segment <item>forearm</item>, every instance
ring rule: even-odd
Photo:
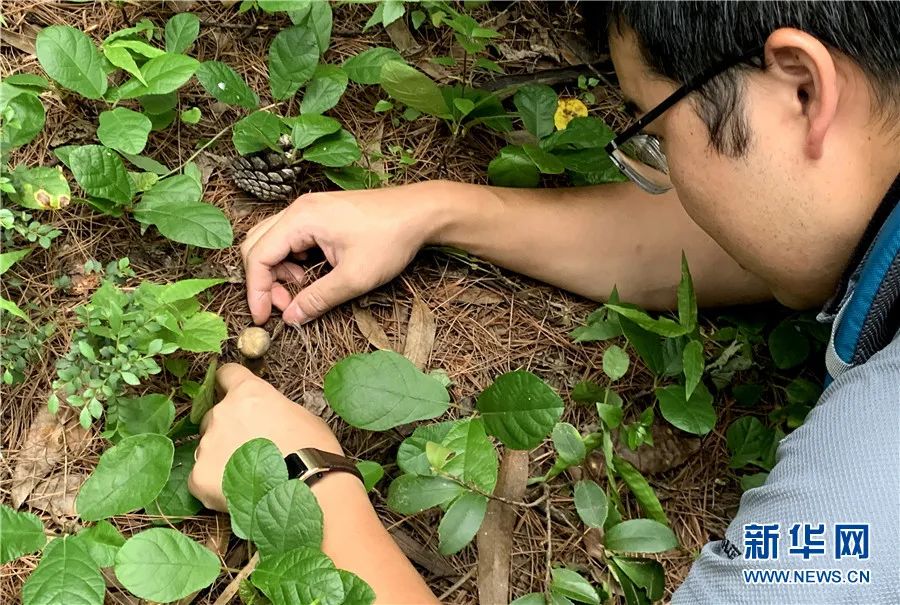
[[[350,475],[341,473],[331,473],[312,486],[312,490],[318,500],[324,514],[324,533],[322,550],[331,557],[338,568],[350,571],[366,581],[376,594],[376,604],[419,604],[439,603],[384,527],[371,505],[367,495],[358,479]]]
[[[687,254],[700,304],[710,306],[754,302],[771,298],[769,290],[756,278],[744,270],[689,218],[674,193],[657,196],[646,194],[629,183],[558,189],[514,189],[446,182],[437,183],[435,228],[430,242],[458,247],[496,264],[596,300],[604,300],[615,285],[623,299],[655,310],[674,307],[681,251]]]

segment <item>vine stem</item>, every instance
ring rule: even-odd
[[[532,508],[537,506],[547,499],[548,494],[546,493],[532,502],[526,502],[518,500],[512,500],[501,496],[497,496],[489,493],[472,484],[465,482],[450,474],[440,470],[436,470],[437,474],[441,477],[449,480],[457,484],[466,489],[489,499],[498,501],[508,505],[526,508]]]

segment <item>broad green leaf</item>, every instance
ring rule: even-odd
[[[449,457],[453,455],[453,451],[446,447],[434,442],[427,442],[425,450],[426,456],[427,459],[431,468],[439,471],[443,469]]]
[[[138,100],[144,110],[145,113],[152,116],[152,114],[163,114],[171,111],[177,108],[178,104],[178,96],[176,92],[169,92],[171,93],[148,95],[141,96]]]
[[[593,605],[600,605],[600,601],[597,592],[586,579],[576,572],[562,567],[558,567],[551,570],[551,575],[550,592],[555,596],[560,596],[583,603],[587,603]]]
[[[103,605],[106,592],[106,585],[99,568],[86,550],[75,536],[64,536],[51,542],[47,547],[39,564],[22,586],[22,605]]]
[[[43,105],[37,96],[30,94],[20,94],[10,100],[2,110],[4,114],[2,132],[0,132],[0,142],[4,149],[22,146],[32,141],[41,131],[45,124],[46,117]],[[6,85],[0,85],[5,89],[12,88]]]
[[[126,49],[138,55],[151,59],[165,55],[164,51],[159,49],[139,40],[134,40],[116,39],[118,40],[104,42],[104,48]]]
[[[623,317],[619,317],[618,320],[624,334],[628,341],[629,345],[633,347],[647,366],[654,374],[659,375],[663,373],[666,367],[663,357],[663,351],[662,340],[658,335],[648,331],[629,320]]]
[[[433,474],[430,468],[425,452],[427,442],[444,443],[450,431],[465,421],[456,420],[429,424],[422,424],[416,427],[412,434],[404,440],[399,446],[396,459],[399,467],[404,473],[429,476]],[[462,456],[463,452],[457,450],[456,454]]]
[[[795,321],[786,319],[773,329],[768,338],[769,350],[776,367],[783,370],[792,368],[802,363],[808,358],[811,349],[807,338],[799,329]]]
[[[340,123],[335,119],[325,116],[313,114],[301,115],[292,120],[292,142],[297,149],[301,149],[306,147],[321,137],[338,132],[341,128]]]
[[[336,106],[348,85],[348,77],[339,66],[331,65],[320,65],[316,67],[312,78],[306,87],[300,107],[301,114],[320,114]]]
[[[143,18],[134,26],[122,29],[112,33],[105,39],[104,43],[109,43],[116,40],[145,37],[148,40],[152,38],[155,32],[155,25],[148,18]]]
[[[161,176],[167,175],[170,171],[167,167],[155,160],[146,156],[129,154],[122,154],[129,162],[141,169]]]
[[[34,514],[27,512],[19,512],[4,504],[0,504],[0,565],[12,561],[23,555],[31,553],[43,548],[47,540],[41,520]]]
[[[30,254],[32,248],[26,248],[24,249],[16,250],[9,252],[0,253],[0,275],[5,273],[17,262]]]
[[[30,319],[24,311],[13,302],[0,296],[0,309],[28,322],[31,323]]]
[[[504,374],[497,378],[478,398],[476,406],[483,418],[488,433],[498,437],[508,448],[529,450],[539,445],[550,432],[562,414],[564,405],[558,394],[542,380],[530,372],[520,370]]]
[[[596,149],[601,149],[615,137],[615,133],[601,119],[590,117],[576,117],[569,123],[565,129],[556,131],[540,140],[540,145],[544,150],[554,152],[561,150]]]
[[[199,353],[204,352],[221,352],[221,344],[227,337],[227,327],[223,319],[217,314],[210,312],[200,312],[188,318],[182,326],[183,332],[176,342],[182,350]]]
[[[142,202],[157,203],[163,203],[169,201],[187,205],[199,201],[202,194],[202,190],[199,184],[193,179],[186,175],[175,175],[159,181],[152,187],[142,195]]]
[[[362,156],[356,140],[352,134],[342,129],[335,133],[321,137],[304,150],[303,159],[329,167],[343,167],[356,161]]]
[[[346,60],[343,64],[343,70],[351,81],[360,84],[368,85],[379,84],[381,77],[381,67],[389,61],[404,63],[403,57],[393,48],[375,47],[360,53]]]
[[[215,391],[216,373],[218,365],[218,358],[214,357],[206,370],[204,379],[197,391],[192,398],[192,404],[189,418],[192,423],[199,425],[207,412],[211,410],[215,403]]]
[[[276,486],[288,481],[288,472],[283,456],[275,444],[267,439],[257,438],[245,443],[234,452],[226,464],[223,477],[222,488],[226,499],[234,533],[239,537],[245,539],[249,538],[255,524],[255,515],[256,507],[262,497]]]
[[[124,70],[135,78],[141,83],[146,85],[146,81],[132,55],[126,48],[119,46],[113,46],[104,44],[102,47],[103,54],[111,64]]]
[[[116,398],[110,407],[110,414],[114,419],[113,429],[119,438],[125,438],[135,435],[147,433],[153,433],[165,435],[171,426],[175,415],[175,407],[172,401],[168,396],[161,394],[151,394],[140,397],[124,397]]]
[[[251,576],[252,583],[258,588],[276,605],[314,604],[319,605],[342,605],[345,595],[342,577],[330,559],[317,548],[302,547],[274,556],[263,557]]]
[[[49,81],[41,76],[27,73],[20,73],[11,75],[3,79],[3,82],[34,93],[39,94],[49,88]]]
[[[584,459],[586,452],[585,445],[581,435],[573,425],[564,422],[560,422],[555,425],[552,432],[552,439],[556,450],[561,460],[569,466],[580,464]]]
[[[497,480],[499,464],[496,450],[487,435],[483,419],[477,417],[455,422],[441,442],[442,445],[450,449],[455,455],[444,467],[444,471],[461,479],[468,484],[474,485],[483,491],[489,493],[493,492]]]
[[[615,455],[614,460],[615,470],[631,490],[638,502],[643,512],[647,517],[665,525],[670,524],[655,492],[641,473],[627,461]]]
[[[616,345],[612,345],[603,352],[602,365],[605,374],[613,381],[615,381],[623,377],[628,370],[630,362],[628,354],[620,347]]]
[[[199,33],[200,25],[200,21],[196,14],[188,12],[181,12],[170,18],[166,24],[165,29],[165,49],[167,53],[183,53],[193,44]]]
[[[535,144],[524,144],[522,148],[525,154],[543,174],[560,174],[564,172],[565,168],[562,162],[555,156],[543,150]]]
[[[645,590],[650,601],[656,601],[662,599],[664,595],[665,579],[665,572],[660,562],[651,560],[616,556],[612,559],[621,571],[637,586]]]
[[[365,489],[367,492],[371,491],[374,487],[384,476],[384,470],[381,464],[373,461],[361,460],[356,463],[356,467],[362,475]]]
[[[270,489],[259,501],[254,510],[255,520],[250,531],[250,539],[255,543],[263,557],[279,554],[301,547],[320,548],[323,534],[323,514],[315,497],[306,483],[301,481],[286,481]]]
[[[698,384],[700,383],[704,370],[703,344],[698,340],[691,340],[685,347],[683,351],[683,368],[685,379],[685,385],[686,397],[690,398]]]
[[[540,171],[531,159],[521,147],[508,145],[500,150],[499,154],[488,164],[488,177],[492,185],[504,187],[520,187],[529,188],[536,187],[540,181]]]
[[[230,222],[220,209],[210,204],[202,202],[187,203],[166,199],[147,200],[146,195],[134,208],[134,218],[141,223],[155,226],[162,235],[173,241],[208,249],[221,249],[230,246],[233,241],[233,233]],[[218,347],[203,350],[219,350]],[[189,336],[187,341],[192,342]]]
[[[344,592],[344,599],[341,605],[371,605],[374,603],[376,596],[374,592],[366,582],[351,572],[343,570],[338,570],[343,584]]]
[[[377,188],[381,182],[379,173],[357,166],[352,165],[339,168],[327,168],[323,171],[326,177],[333,183],[344,190],[357,190]]]
[[[172,467],[166,484],[153,502],[145,508],[148,514],[166,517],[165,522],[170,523],[180,522],[185,517],[193,516],[203,508],[203,504],[190,493],[187,481],[195,463],[195,452],[199,441],[189,441],[175,448]]]
[[[739,468],[751,463],[755,463],[764,459],[772,444],[774,432],[764,426],[755,416],[744,416],[734,421],[728,428],[726,432],[726,440],[727,446],[732,455],[730,468]]]
[[[624,416],[624,413],[620,403],[620,405],[597,402],[596,407],[598,415],[607,427],[612,430],[620,426]]]
[[[392,97],[407,106],[427,114],[447,119],[452,117],[451,112],[438,85],[425,74],[402,62],[390,60],[383,64],[380,73],[380,84]]]
[[[652,553],[663,552],[678,547],[677,537],[669,527],[651,519],[633,519],[624,521],[609,528],[604,538],[604,544],[608,549],[619,552],[629,552]]]
[[[593,481],[587,480],[581,480],[576,483],[574,487],[574,500],[577,512],[582,521],[590,527],[598,528],[602,528],[606,520],[609,506],[607,497],[602,488]]]
[[[281,122],[278,117],[268,111],[256,111],[235,123],[232,132],[232,141],[237,151],[242,155],[257,152],[268,148],[277,151],[281,151],[278,145],[281,129]]]
[[[763,486],[769,474],[768,472],[758,472],[758,473],[740,476],[740,484],[743,491],[747,491],[747,490]]]
[[[594,403],[598,402],[615,403],[622,404],[621,398],[615,392],[592,381],[581,381],[575,385],[571,393],[571,398],[575,401],[582,403]]]
[[[433,476],[419,476],[406,474],[400,476],[391,483],[388,492],[387,505],[393,510],[401,514],[410,515],[449,502],[467,490],[457,483],[445,478]]]
[[[92,526],[79,531],[76,538],[77,543],[84,548],[98,567],[103,568],[114,566],[115,557],[121,546],[125,543],[125,539],[115,527],[105,520],[101,520]]]
[[[131,202],[133,195],[132,186],[121,158],[111,149],[98,145],[83,145],[70,150],[68,165],[77,181],[88,195],[99,197],[113,202],[118,205],[126,205]]]
[[[509,605],[547,605],[546,599],[543,593],[533,592],[534,593],[529,593],[512,601]]]
[[[198,124],[202,117],[201,109],[194,107],[186,111],[181,111],[181,119],[184,123],[189,124]]]
[[[686,256],[682,251],[681,266],[681,279],[678,287],[677,296],[679,322],[686,328],[688,333],[693,332],[697,325],[697,302],[693,284]]]
[[[145,148],[152,125],[150,120],[142,114],[125,108],[121,107],[102,112],[99,117],[99,126],[97,130],[97,135],[103,145],[124,153],[138,154]]]
[[[295,3],[289,13],[289,17],[294,25],[301,25],[310,29],[315,33],[320,54],[324,54],[329,47],[333,25],[333,17],[330,2],[321,2],[310,0],[302,0]]]
[[[160,56],[148,60],[141,68],[146,86],[136,79],[131,79],[111,94],[117,100],[134,98],[146,95],[155,95],[173,92],[186,83],[194,74],[199,64],[197,60],[181,54],[166,53]]]
[[[84,33],[72,27],[60,25],[53,25],[43,29],[38,33],[35,43],[36,55],[45,72],[54,80],[64,87],[74,91],[89,99],[100,99],[107,91],[107,75],[103,67],[103,60],[92,40]]]
[[[653,319],[643,311],[625,306],[607,303],[605,307],[632,321],[642,328],[655,334],[670,338],[681,336],[688,333],[689,329],[675,321],[665,317],[661,317],[657,319]]]
[[[114,569],[117,580],[133,595],[145,599],[163,603],[181,599],[212,584],[221,572],[219,558],[210,550],[178,531],[170,528],[152,528],[133,535],[118,551]]]
[[[164,285],[157,296],[160,303],[172,303],[192,298],[204,291],[215,286],[225,283],[226,280],[219,278],[191,278]]]
[[[275,37],[270,47],[268,63],[271,90],[274,98],[280,100],[287,99],[296,93],[300,86],[307,82],[313,74],[318,63],[319,55],[318,41],[313,30],[302,26],[294,26],[280,31]]]
[[[474,538],[480,528],[486,512],[487,498],[474,492],[466,492],[461,495],[449,506],[438,527],[439,541],[439,552],[446,556],[458,552]]]
[[[217,61],[206,61],[199,65],[196,72],[197,77],[204,90],[218,100],[225,103],[235,105],[249,109],[256,109],[259,104],[259,99],[256,93],[249,87],[244,79],[227,64]]]
[[[699,383],[690,399],[686,401],[684,387],[680,385],[673,385],[662,388],[657,388],[655,392],[659,403],[661,413],[666,420],[678,428],[693,434],[704,435],[714,428],[716,420],[716,414],[712,404],[713,397],[703,384]]]
[[[381,20],[383,26],[386,27],[401,17],[405,14],[405,8],[403,0],[384,0],[380,5],[382,9]]]
[[[557,106],[557,95],[551,87],[546,85],[526,85],[519,89],[514,96],[514,103],[527,130],[540,139],[554,132],[554,116]]]
[[[416,368],[408,359],[391,351],[376,351],[371,353],[352,355],[339,362],[326,374],[324,382],[324,394],[329,404],[340,417],[354,427],[370,430],[385,430],[415,421],[433,418],[444,413],[449,405],[449,395],[442,385]]]
[[[95,470],[82,486],[76,500],[76,509],[83,520],[94,521],[139,509],[150,503],[160,492],[167,481],[173,458],[174,447],[170,439],[164,436],[150,433],[129,437],[103,453]]]

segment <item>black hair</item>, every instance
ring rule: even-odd
[[[833,51],[838,51],[854,61],[867,77],[879,117],[892,126],[900,113],[900,1],[821,1],[753,1],[731,2],[672,1],[660,2],[617,1],[607,4],[609,31],[620,31],[624,25],[634,30],[644,61],[654,72],[681,85],[717,62],[763,46],[769,35],[779,27],[793,27],[813,35]],[[707,125],[713,147],[720,152],[735,156],[741,155],[749,145],[750,132],[742,110],[742,77],[748,70],[764,68],[762,63],[748,62],[724,72],[699,89],[693,99],[699,115]]]

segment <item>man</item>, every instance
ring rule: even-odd
[[[506,267],[599,301],[616,284],[622,298],[653,309],[673,307],[679,252],[687,252],[701,304],[720,305],[775,299],[798,309],[819,306],[836,291],[822,316],[836,321],[827,359],[831,383],[804,425],[781,442],[777,463],[764,486],[747,491],[724,540],[707,544],[673,603],[900,603],[900,339],[894,338],[900,324],[900,151],[900,5],[893,3],[681,3],[613,3],[608,38],[623,94],[642,120],[608,148],[633,183],[561,190],[514,190],[445,182],[428,182],[381,191],[308,194],[250,231],[243,246],[250,309],[257,324],[268,320],[274,304],[288,324],[298,326],[398,275],[423,244],[453,245]],[[218,375],[226,398],[205,417],[198,461],[190,479],[193,492],[209,507],[225,509],[220,487],[223,466],[234,448],[257,435],[273,439],[285,453],[310,446],[339,454],[341,448],[325,425],[238,366],[228,365]],[[433,596],[378,522],[358,480],[348,473],[333,472],[312,487],[325,513],[324,549],[336,563],[368,580],[382,603],[432,603]],[[319,246],[335,269],[291,298],[283,283],[303,280],[303,270],[288,259]],[[801,572],[772,580],[746,573],[772,569]],[[809,577],[805,571],[840,570],[840,581]],[[787,552],[805,546],[808,557]]]

